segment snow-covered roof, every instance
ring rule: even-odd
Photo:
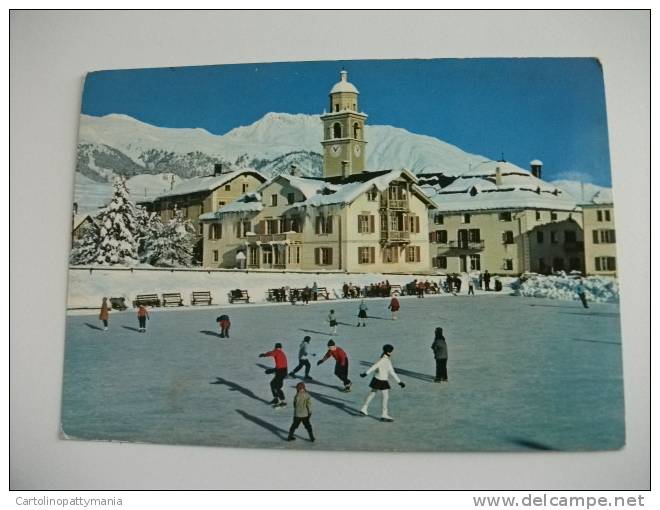
[[[343,92],[348,92],[352,93],[359,94],[357,88],[347,80],[348,73],[343,69],[340,73],[340,81],[333,86],[330,92],[330,94],[338,93]]]
[[[224,214],[229,213],[254,212],[258,212],[262,210],[264,206],[263,205],[261,193],[257,192],[248,192],[237,199],[224,206],[216,211],[205,213],[199,216],[199,221],[207,221],[221,218]]]
[[[604,188],[597,192],[592,198],[591,203],[600,205],[603,204],[613,204],[613,196],[611,188]]]
[[[78,228],[88,219],[91,221],[93,221],[91,216],[88,214],[81,214],[83,215],[76,214],[78,215],[74,215],[73,222],[73,230],[75,230]]]
[[[534,176],[529,172],[507,162],[489,162],[478,166],[460,177],[444,188],[435,191],[429,195],[440,211],[454,212],[465,211],[507,209],[534,209],[573,210],[577,209],[577,203],[571,196],[555,186]],[[496,176],[498,167],[500,172],[499,185]]]
[[[328,184],[321,180],[305,178],[288,174],[280,174],[267,183],[266,183],[259,188],[260,190],[264,188],[274,180],[278,178],[287,180],[291,186],[299,190],[303,195],[307,199],[319,193]]]
[[[266,177],[257,171],[250,169],[244,169],[220,174],[220,175],[196,177],[187,180],[183,182],[170,191],[159,195],[155,199],[155,200],[164,198],[189,194],[207,191],[212,191],[224,185],[239,176],[246,174],[251,174],[263,182],[266,181]]]

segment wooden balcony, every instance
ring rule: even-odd
[[[408,210],[409,207],[408,200],[404,199],[390,199],[386,197],[381,197],[380,207],[384,209],[404,210]]]
[[[410,242],[410,232],[406,231],[391,231],[381,231],[380,239],[381,243],[406,243]]]
[[[286,241],[293,242],[300,242],[302,239],[302,234],[294,232],[287,232],[289,233],[273,234],[249,234],[245,236],[249,244],[256,243],[266,244],[271,243],[282,243]]]
[[[437,246],[438,253],[453,252],[478,252],[484,250],[485,244],[483,240],[477,241],[459,241],[453,240],[442,243],[431,243]]]

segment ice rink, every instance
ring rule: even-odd
[[[595,303],[587,310],[577,302],[482,294],[477,296],[403,297],[398,321],[391,321],[386,299],[367,299],[370,317],[366,328],[356,328],[359,300],[321,301],[307,306],[283,304],[152,310],[146,334],[138,334],[135,311],[111,312],[109,331],[104,331],[96,315],[68,315],[62,414],[62,431],[71,438],[157,443],[304,449],[434,451],[595,450],[620,448],[625,443],[621,344],[618,305]],[[285,441],[292,420],[294,387],[300,379],[285,378],[284,390],[290,405],[275,410],[266,403],[272,399],[265,368],[273,365],[273,358],[258,358],[258,353],[271,350],[275,342],[282,342],[289,361],[289,371],[297,364],[298,345],[306,334],[311,336],[312,378],[307,386],[313,400],[312,424],[318,441],[310,443],[302,425],[297,432],[298,441]],[[369,418],[357,414],[368,392],[368,379],[358,375],[377,359],[384,343],[394,344],[393,363],[406,388],[392,384],[389,407],[394,423],[380,423],[380,396],[371,403]],[[349,354],[352,392],[340,393],[341,383],[333,374],[334,360],[315,366],[331,337]],[[449,383],[433,383],[435,365],[431,348],[435,326],[443,326],[449,352]],[[231,315],[231,339],[219,338],[215,318],[223,312]],[[337,336],[332,337],[325,317],[333,307],[340,323]]]

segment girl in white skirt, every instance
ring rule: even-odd
[[[370,403],[376,395],[377,391],[382,393],[382,408],[381,421],[392,422],[393,418],[389,416],[388,408],[389,392],[390,387],[389,380],[390,375],[398,383],[401,388],[405,388],[405,384],[400,380],[393,367],[390,358],[391,354],[394,349],[392,345],[388,344],[383,346],[383,352],[380,359],[375,363],[365,372],[360,374],[361,377],[365,377],[370,373],[375,371],[375,374],[369,385],[371,389],[360,411],[363,416],[368,416],[368,408]]]

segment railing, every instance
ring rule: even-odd
[[[381,231],[381,241],[392,242],[408,242],[410,239],[410,232],[406,231]]]
[[[293,241],[301,241],[301,233],[282,233],[280,234],[250,234],[246,235],[246,237],[250,243],[258,242],[262,243],[277,242],[281,242],[286,240]]]
[[[397,209],[408,210],[408,200],[404,199],[392,199],[386,198],[381,197],[381,208]]]
[[[484,249],[485,244],[483,240],[477,241],[455,241],[450,241],[435,243],[439,250],[444,250],[442,251],[451,250],[481,251]]]

